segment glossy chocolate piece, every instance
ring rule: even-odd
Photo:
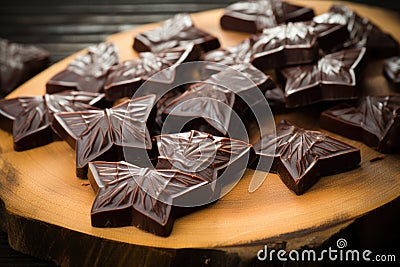
[[[383,67],[383,72],[386,78],[390,81],[395,84],[400,85],[400,57],[398,56],[396,57],[392,57],[388,59],[385,60]]]
[[[326,52],[331,52],[339,44],[341,44],[348,40],[350,36],[349,32],[347,28],[347,21],[346,17],[340,14],[332,12],[328,12],[312,18],[314,19],[309,24],[309,28],[310,26],[317,37],[319,47]]]
[[[347,27],[350,37],[344,43],[340,43],[332,50],[339,50],[345,48],[351,48],[366,47],[369,55],[373,57],[378,57],[383,58],[398,55],[399,51],[399,43],[391,35],[384,32],[376,25],[367,19],[360,16],[357,13],[342,5],[334,5],[330,8],[330,12],[342,15],[344,19],[344,23]]]
[[[106,79],[111,67],[119,63],[119,56],[116,47],[111,43],[101,43],[97,45],[89,47],[87,53],[76,57],[67,67],[66,69],[58,73],[49,80],[46,85],[47,93],[53,93],[66,90],[70,90],[94,92],[103,92]]]
[[[203,60],[230,65],[241,63],[252,63],[254,66],[263,71],[275,68],[281,68],[286,66],[316,62],[319,56],[318,52],[317,37],[312,28],[307,23],[297,22],[266,29],[259,35],[254,35],[244,41],[235,47],[229,47],[225,49],[219,49],[208,53],[203,56]]]
[[[224,67],[217,72],[212,75],[206,80],[200,84],[204,85],[209,84],[216,84],[231,90],[240,96],[245,98],[251,101],[250,106],[259,99],[253,98],[258,96],[255,96],[253,92],[258,91],[265,92],[266,90],[270,90],[276,88],[277,86],[270,76],[262,72],[256,68],[249,64],[242,63],[233,65],[229,68]],[[243,79],[246,81],[241,81]],[[192,85],[195,87],[196,85]]]
[[[223,29],[243,32],[254,33],[262,32],[266,28],[274,27],[280,24],[291,22],[311,20],[314,16],[314,12],[311,8],[294,5],[278,0],[253,0],[234,3],[226,8],[225,7],[224,14],[221,18],[220,23]]]
[[[252,46],[254,42],[253,38],[248,38],[243,41],[236,46],[233,46],[225,48],[220,48],[206,53],[202,56],[202,60],[206,61],[213,62],[229,66],[234,66],[232,65],[247,63],[251,63],[252,59]],[[216,71],[222,71],[222,66]],[[218,66],[214,66],[215,69]]]
[[[320,127],[339,134],[351,139],[354,139],[363,142],[369,146],[383,153],[392,153],[400,149],[400,95],[389,95],[385,96],[368,96],[362,99],[357,105],[341,104],[325,111],[321,114]]]
[[[150,125],[149,126],[149,130],[151,131],[152,135],[152,136],[161,134],[162,129],[164,120],[164,113],[168,105],[178,97],[182,94],[179,90],[170,90],[162,96],[160,98],[157,102],[155,107],[156,113],[154,121],[154,124]]]
[[[220,44],[217,38],[195,27],[191,18],[188,14],[183,13],[175,15],[173,18],[167,20],[159,27],[155,29],[146,31],[136,35],[134,41],[133,48],[139,52],[159,52],[178,47],[183,47],[191,43],[199,46],[206,52],[220,47]]]
[[[286,107],[291,108],[307,105],[322,101],[340,100],[358,98],[358,80],[364,65],[365,52],[365,48],[352,49],[344,50],[331,54],[326,55],[315,64],[309,65],[305,65],[283,69],[281,72],[286,80],[285,93]]]
[[[280,114],[285,113],[287,112],[286,105],[285,97],[283,89],[279,87],[277,87],[270,90],[266,90],[265,93],[265,97],[267,100],[270,108],[273,114]]]
[[[86,178],[87,172],[87,165],[90,161],[99,160],[124,160],[144,166],[151,165],[147,160],[147,150],[151,149],[151,140],[146,125],[148,119],[155,100],[155,94],[142,97],[125,101],[118,105],[110,109],[75,112],[65,112],[56,114],[52,125],[56,132],[74,148],[76,153],[76,175],[80,178]]]
[[[163,134],[155,137],[159,155],[156,169],[175,169],[201,177],[210,183],[208,185],[196,190],[198,197],[190,202],[200,206],[217,201],[221,196],[221,192],[225,189],[229,188],[241,179],[247,166],[251,164],[255,158],[255,153],[250,144],[242,141],[224,137],[219,137],[209,134],[192,130],[193,131],[174,134]]]
[[[147,168],[143,168],[124,162],[94,162],[89,164],[89,179],[96,193],[96,197],[93,204],[91,212],[91,220],[92,226],[99,227],[114,227],[127,226],[131,225],[160,236],[168,236],[171,234],[175,217],[173,213],[176,208],[174,205],[180,198],[190,197],[194,190],[207,184],[202,178],[175,170],[154,170]]]
[[[286,66],[309,63],[318,60],[318,48],[316,35],[303,23],[299,22],[297,23],[291,23],[264,30],[261,35],[258,36],[252,47],[252,64],[260,70],[264,70],[276,68],[281,68]]]
[[[187,132],[172,134],[163,134],[155,137],[159,155],[159,160],[157,164],[157,168],[170,168],[177,169],[186,173],[190,173],[201,177],[209,182],[216,181],[218,176],[224,172],[228,168],[233,169],[235,164],[239,163],[243,164],[243,160],[251,153],[252,146],[245,142],[225,137],[214,136],[207,133],[192,130]],[[245,161],[244,168],[249,164]]]
[[[193,85],[185,92],[170,102],[164,109],[164,117],[168,116],[168,118],[173,126],[177,125],[181,126],[185,125],[182,131],[193,129],[207,132],[216,135],[226,135],[229,129],[234,130],[236,120],[238,119],[236,116],[242,117],[248,109],[258,104],[262,98],[262,92],[272,87],[276,87],[270,77],[264,74],[248,64],[242,64],[215,74],[205,81]],[[177,129],[168,129],[169,125],[163,126],[167,133],[172,133],[177,131]],[[234,118],[233,111],[237,114]],[[242,100],[246,99],[247,103]]]
[[[273,164],[270,171],[278,174],[287,187],[298,195],[305,193],[310,187],[316,183],[321,176],[331,175],[349,170],[356,167],[360,162],[360,150],[329,136],[317,131],[307,130],[298,127],[287,121],[282,121],[277,125],[276,134],[266,135],[254,146],[256,153],[261,157],[268,159],[273,159]]]
[[[0,98],[6,95],[21,84],[41,71],[45,69],[49,65],[50,61],[48,52],[42,49],[32,45],[19,44],[10,42],[4,39],[0,39]]]
[[[199,46],[190,44],[185,47],[176,48],[156,53],[148,52],[140,53],[138,59],[131,60],[123,62],[111,68],[110,72],[105,83],[104,89],[107,100],[116,100],[125,97],[132,97],[136,91],[144,82],[148,81],[153,84],[148,87],[154,87],[161,86],[165,87],[169,84],[172,84],[175,79],[175,68],[180,64],[189,61],[198,60],[201,54],[201,50]],[[169,75],[162,75],[152,76],[155,74],[169,67],[168,71],[160,73]]]
[[[54,139],[54,133],[51,128],[53,117],[56,112],[67,112],[94,109],[93,105],[100,101],[104,97],[102,94],[83,92],[66,91],[58,94],[28,97],[19,97],[11,99],[0,100],[0,116],[2,123],[0,124],[4,130],[12,131],[13,135],[14,149],[17,151],[22,151],[41,146],[51,143]]]
[[[231,91],[222,89],[215,86],[198,86],[196,87],[192,87],[184,93],[173,100],[166,106],[163,115],[163,121],[168,120],[163,123],[163,130],[170,134],[179,130],[180,126],[183,126],[183,131],[194,129],[211,133],[217,135],[226,135],[231,124],[231,119],[232,111],[235,101],[235,94]]]

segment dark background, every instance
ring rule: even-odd
[[[50,52],[53,63],[90,45],[103,41],[111,34],[147,23],[164,20],[179,12],[194,12],[223,7],[237,1],[227,0],[200,0],[193,2],[186,0],[157,0],[149,2],[142,0],[95,0],[12,0],[1,0],[0,5],[0,38],[5,38],[15,42],[35,44],[44,48]],[[358,220],[348,228],[337,235],[345,239],[355,248],[362,248],[384,253],[398,253],[400,245],[398,244],[400,220],[399,212],[400,202],[399,199]],[[54,266],[53,264],[24,255],[11,249],[8,244],[6,233],[0,231],[0,266]],[[400,0],[352,0],[356,2],[383,7],[400,12]],[[328,246],[338,238],[334,238],[325,245]],[[400,254],[395,256],[400,260]]]

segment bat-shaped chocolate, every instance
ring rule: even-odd
[[[47,94],[43,96],[21,97],[0,100],[0,110],[1,124],[2,128],[13,132],[14,149],[18,151],[26,150],[51,143],[54,135],[51,125],[55,113],[60,112],[83,111],[81,110],[96,109],[92,106],[103,99],[104,95],[102,94],[86,92],[67,91],[51,95]]]
[[[360,150],[336,139],[317,131],[306,130],[296,126],[287,121],[282,121],[277,125],[276,134],[264,135],[261,139],[254,147],[257,154],[262,157],[273,159],[273,163],[271,171],[277,173],[288,188],[300,195],[310,188],[322,176],[336,174],[356,167],[360,161]]]
[[[146,159],[147,154],[146,150],[151,149],[151,141],[146,124],[155,101],[155,94],[146,96],[126,101],[112,108],[103,110],[94,110],[78,112],[66,112],[56,114],[53,124],[53,127],[61,137],[69,143],[76,151],[76,172],[78,177],[82,178],[86,178],[87,170],[87,165],[90,161],[99,160],[120,160],[124,159],[137,164],[147,164]]]
[[[91,221],[93,226],[98,227],[116,227],[132,225],[144,230],[160,236],[169,236],[172,230],[175,217],[175,211],[177,207],[173,205],[181,199],[190,197],[192,193],[208,183],[202,178],[175,170],[156,170],[147,168],[143,168],[124,162],[94,162],[89,164],[89,179],[96,193],[96,197],[93,204],[91,212]]]

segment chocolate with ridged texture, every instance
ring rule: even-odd
[[[278,0],[255,0],[249,1],[238,2],[231,5],[224,9],[224,14],[221,18],[220,23],[223,29],[243,32],[254,33],[262,32],[266,28],[274,27],[280,24],[291,22],[311,20],[314,16],[314,12],[311,8],[294,5]]]
[[[163,134],[155,137],[159,155],[156,169],[166,169],[168,168],[175,169],[201,177],[212,184],[213,193],[208,200],[216,200],[220,195],[221,190],[224,185],[233,183],[240,179],[244,169],[254,160],[255,156],[251,145],[245,142],[225,137],[220,137],[202,132],[191,130],[193,131],[174,134]]]
[[[315,64],[284,68],[281,72],[286,80],[285,91],[286,107],[291,108],[303,106],[322,101],[326,101],[350,99],[358,98],[359,94],[358,89],[358,81],[365,64],[365,48],[352,49],[344,50],[331,54],[326,55]]]
[[[230,130],[233,131],[237,130],[236,121],[244,115],[248,108],[257,105],[263,98],[262,94],[265,90],[276,86],[270,78],[255,68],[248,64],[242,64],[215,74],[205,81],[192,85],[186,92],[174,99],[164,108],[163,117],[168,119],[169,123],[164,124],[164,130],[168,133],[174,133],[178,129],[170,129],[169,126],[184,126],[182,130],[184,131],[193,129],[210,133],[216,135],[226,135]],[[233,111],[237,114],[236,116]]]
[[[340,14],[332,12],[328,12],[315,17],[309,24],[309,26],[317,37],[319,49],[320,48],[328,53],[332,51],[339,44],[343,43],[349,39],[350,35],[346,25],[347,20],[346,17]]]
[[[95,227],[110,227],[133,226],[156,235],[165,237],[170,235],[172,231],[175,218],[174,211],[176,208],[175,203],[180,202],[182,198],[190,198],[193,192],[197,189],[207,184],[207,181],[199,177],[181,172],[177,170],[156,170],[147,168],[143,168],[124,162],[94,162],[89,164],[89,179],[96,193],[96,197],[91,210],[91,224]]]
[[[38,47],[31,45],[13,43],[4,39],[0,39],[0,97],[5,96],[21,84],[49,66],[50,60],[48,52]]]
[[[220,47],[219,40],[214,36],[195,27],[189,14],[181,13],[183,14],[178,14],[171,18],[163,22],[162,26],[155,29],[146,31],[136,35],[134,39],[133,48],[139,52],[159,52],[178,47],[183,47],[191,43],[198,45],[206,52]]]
[[[273,163],[270,171],[278,174],[287,187],[298,195],[305,193],[311,187],[316,183],[321,176],[331,175],[346,171],[356,167],[361,161],[360,150],[343,142],[317,131],[307,130],[298,127],[287,121],[282,121],[277,125],[276,134],[265,135],[254,147],[257,154],[266,159],[273,159]]]
[[[156,53],[148,52],[140,53],[138,59],[131,60],[123,62],[111,68],[110,72],[105,83],[104,89],[107,100],[116,100],[125,97],[132,97],[138,88],[146,81],[152,84],[147,87],[166,86],[173,83],[175,79],[175,68],[182,63],[199,59],[202,52],[200,47],[196,45],[190,44],[185,47],[180,47]],[[152,76],[157,73],[159,75]],[[158,73],[163,70],[163,72]]]
[[[225,65],[232,66],[236,64],[251,63],[252,57],[252,46],[254,42],[253,38],[248,38],[243,41],[237,45],[225,48],[220,48],[206,53],[202,55],[202,60],[212,62],[214,62]],[[219,67],[216,64],[215,67]],[[218,69],[219,72],[222,69]]]
[[[125,160],[145,167],[151,165],[151,161],[147,161],[147,150],[151,149],[151,140],[146,125],[150,115],[155,99],[155,94],[146,96],[125,101],[118,105],[110,109],[75,112],[65,112],[56,114],[52,125],[56,132],[74,148],[76,153],[76,175],[80,178],[87,178],[87,165],[90,161],[99,160]]]
[[[186,131],[192,129],[203,131],[217,135],[226,135],[231,125],[232,110],[235,103],[235,94],[231,91],[215,86],[193,86],[184,93],[171,101],[165,108],[162,115],[163,125],[163,131],[170,133],[177,132],[182,125],[182,131]]]
[[[164,112],[169,104],[170,103],[175,99],[183,93],[179,90],[177,90],[173,89],[175,90],[170,90],[158,99],[154,108],[155,110],[155,114],[154,123],[150,125],[150,123],[148,126],[152,136],[161,134],[162,128],[163,128],[164,116]]]
[[[203,60],[229,65],[241,63],[252,63],[254,66],[263,71],[275,68],[281,68],[287,66],[300,64],[311,63],[318,60],[319,55],[316,35],[308,24],[297,22],[266,29],[260,34],[252,36],[242,42],[237,46],[211,51],[203,56]]]
[[[251,63],[260,70],[264,70],[276,68],[280,68],[291,65],[304,64],[318,60],[319,55],[316,35],[312,31],[311,29],[301,22],[291,23],[264,30],[256,39],[252,47],[252,59]]]
[[[397,85],[400,85],[400,56],[395,56],[397,57],[392,57],[384,61],[383,70],[383,72],[386,78],[391,82]]]
[[[47,93],[53,93],[65,90],[70,90],[94,92],[103,92],[106,79],[111,67],[119,63],[119,56],[116,47],[111,43],[101,43],[97,45],[89,47],[86,54],[78,56],[68,65],[66,69],[58,73],[49,80],[46,84],[46,89]]]
[[[389,34],[384,32],[376,25],[369,20],[360,16],[355,12],[351,10],[347,7],[342,5],[334,5],[330,8],[330,12],[342,15],[344,19],[344,23],[347,27],[350,37],[344,43],[340,43],[332,50],[339,50],[345,48],[351,48],[366,47],[369,55],[374,57],[382,58],[399,55],[399,43]]]
[[[356,105],[352,105],[344,103],[322,112],[320,120],[320,126],[325,129],[339,134],[351,139],[357,140],[363,142],[367,145],[383,153],[392,153],[400,150],[400,95],[387,95],[385,96],[368,96],[364,98]]]
[[[159,163],[163,161],[169,161],[177,169],[186,172],[195,174],[210,182],[215,181],[218,174],[214,172],[214,168],[218,171],[224,169],[238,160],[251,151],[251,145],[243,141],[233,139],[225,137],[214,136],[207,133],[192,130],[187,132],[172,134],[162,134],[155,137],[159,155]],[[204,171],[208,169],[210,171]]]
[[[103,94],[84,92],[67,91],[51,95],[47,94],[43,96],[21,97],[0,100],[0,124],[2,128],[13,133],[14,150],[21,151],[45,145],[52,142],[56,136],[51,128],[51,124],[55,113],[60,112],[80,111],[82,110],[95,109],[93,106],[104,98]]]

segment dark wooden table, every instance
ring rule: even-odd
[[[179,12],[194,12],[223,7],[235,1],[229,0],[202,0],[194,2],[186,0],[179,1],[161,0],[149,1],[139,0],[98,0],[94,1],[82,0],[57,1],[45,0],[30,1],[26,0],[0,1],[0,37],[23,43],[32,43],[47,49],[51,54],[51,59],[53,63],[90,45],[103,41],[111,34],[135,27],[142,24],[164,20]],[[351,226],[339,233],[340,237],[344,237],[353,244],[354,248],[364,248],[381,250],[385,253],[398,253],[399,246],[398,242],[400,219],[398,215],[400,204],[400,200],[398,199],[390,203],[366,216],[355,221]],[[36,259],[13,250],[8,244],[6,234],[0,231],[0,266],[55,266],[50,262]],[[400,10],[400,1],[356,0],[354,1],[384,6],[389,9]],[[396,255],[399,260],[400,255]]]

